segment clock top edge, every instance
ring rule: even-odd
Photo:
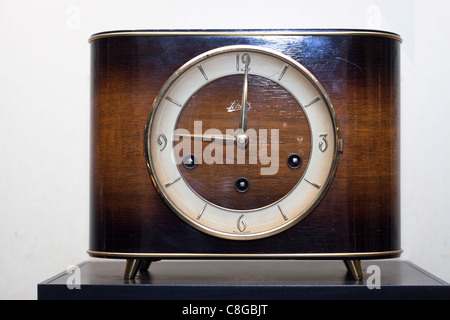
[[[96,33],[91,36],[88,41],[91,42],[98,39],[115,37],[132,36],[252,36],[256,37],[263,36],[373,36],[390,38],[402,42],[402,38],[399,34],[387,31],[363,29],[196,29],[192,30],[174,29],[155,29],[153,30],[124,30],[108,31]]]

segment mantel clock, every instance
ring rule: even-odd
[[[394,33],[360,30],[155,30],[106,32],[91,36],[91,175],[90,256],[127,259],[125,278],[134,278],[139,269],[146,269],[152,261],[163,259],[342,259],[357,280],[362,278],[360,259],[388,258],[400,256],[400,181],[399,177],[400,37]]]

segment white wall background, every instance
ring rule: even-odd
[[[450,148],[448,142],[450,134],[450,87],[449,83],[450,31],[450,2],[446,0],[331,0],[324,1],[282,0],[223,1],[203,0],[116,1],[57,0],[0,0],[0,299],[36,299],[37,284],[72,265],[88,259],[86,252],[88,245],[89,121],[89,36],[96,32],[121,29],[212,28],[373,28],[396,32],[403,36],[402,55],[402,234],[403,258],[415,263],[444,280],[450,283],[450,195],[447,189],[450,178]]]

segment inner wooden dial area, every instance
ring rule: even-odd
[[[248,81],[247,130],[249,141],[245,149],[238,147],[235,141],[220,139],[209,139],[207,134],[237,135],[238,131],[241,107],[243,75],[232,75],[215,80],[201,88],[188,100],[180,114],[175,132],[188,132],[197,136],[179,136],[174,143],[175,157],[183,161],[178,167],[182,177],[197,194],[206,200],[220,207],[239,210],[249,210],[267,206],[281,199],[292,190],[301,179],[310,159],[311,147],[311,135],[308,121],[302,108],[295,98],[283,87],[264,77],[249,75]]]

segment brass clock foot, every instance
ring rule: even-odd
[[[359,281],[363,279],[363,274],[360,260],[344,260],[344,262],[346,266],[348,271],[352,274],[353,278],[357,281]]]
[[[141,260],[143,259],[127,259],[125,269],[124,275],[124,279],[134,279],[138,271],[141,267],[143,261]]]
[[[143,272],[147,272],[152,262],[157,261],[159,260],[136,259],[127,259],[124,274],[124,279],[133,280],[135,277],[138,271]]]

